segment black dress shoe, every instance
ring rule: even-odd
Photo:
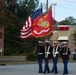
[[[53,71],[52,71],[49,73],[53,73]]]
[[[40,73],[44,73],[42,72],[37,72]]]
[[[63,73],[63,75],[69,74],[67,73]]]
[[[53,73],[56,74],[58,74],[58,72]]]
[[[46,72],[43,72],[43,74],[46,74]]]
[[[49,70],[47,73],[51,73]]]

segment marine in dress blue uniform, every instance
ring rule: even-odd
[[[43,62],[44,56],[44,51],[45,53],[44,48],[42,45],[43,42],[42,41],[38,41],[38,44],[35,49],[34,53],[37,54],[37,58],[39,67],[39,71],[37,72],[42,73],[43,73],[42,60]]]
[[[57,64],[60,51],[60,47],[57,45],[57,41],[54,41],[54,44],[52,48],[52,52],[53,58],[52,57],[53,61],[53,66],[51,72],[51,73],[58,74]]]
[[[68,74],[68,64],[69,56],[71,53],[70,48],[69,50],[67,42],[63,42],[63,47],[61,51],[61,56],[63,60],[64,69],[63,70],[63,75]]]
[[[51,53],[52,54],[50,43],[49,41],[45,41],[45,59],[44,72],[42,73],[47,74],[45,73],[50,73],[49,62],[49,61],[52,57]]]

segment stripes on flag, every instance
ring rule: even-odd
[[[32,36],[31,29],[31,15],[30,17],[29,15],[28,20],[26,20],[26,21],[22,29],[21,28],[21,33],[20,37],[24,40],[27,38]]]
[[[31,15],[30,17],[29,15],[28,20],[26,20],[24,26],[25,24],[25,28],[31,27],[32,23],[31,25]]]
[[[41,8],[37,10],[30,16],[28,18],[25,22],[25,23],[22,29],[21,28],[21,33],[20,37],[24,40],[27,38],[31,37],[32,35],[31,30],[32,24],[32,20],[33,20],[42,14],[42,8]]]
[[[32,36],[31,29],[32,28],[27,28],[24,30],[23,28],[21,31],[21,36],[19,36],[23,39],[25,39]]]

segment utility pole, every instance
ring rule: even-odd
[[[48,9],[48,0],[46,0],[46,12]]]
[[[54,20],[55,18],[55,7],[57,4],[58,3],[55,3],[51,5],[54,5]]]

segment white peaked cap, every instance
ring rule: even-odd
[[[67,42],[63,42],[63,44],[67,44]]]
[[[42,41],[38,41],[38,43],[44,43]]]
[[[54,40],[54,44],[57,44],[59,42],[55,41]]]
[[[46,40],[45,43],[50,43],[50,41]]]

